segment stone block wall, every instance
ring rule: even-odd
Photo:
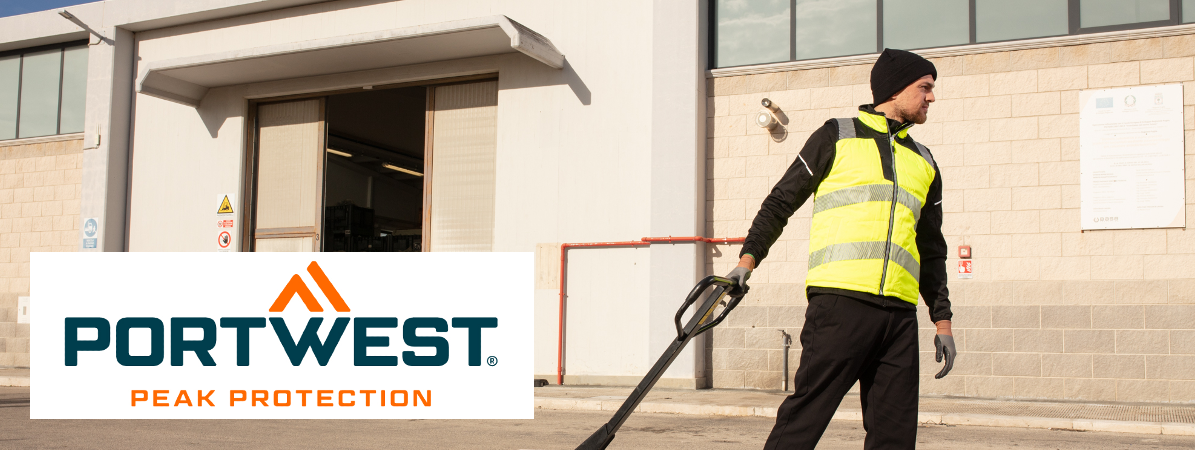
[[[957,245],[972,246],[975,279],[950,279],[955,316],[953,323],[960,356],[951,375],[939,381],[931,378],[941,365],[933,362],[932,325],[921,308],[922,393],[990,397],[1195,403],[1195,230],[1195,96],[1195,35],[937,58],[939,77],[927,124],[913,127],[910,134],[931,149],[945,178],[944,227],[951,255],[947,271],[957,268]],[[857,105],[871,103],[870,64],[708,79],[707,236],[744,236],[760,204],[812,132],[829,118],[856,116]],[[1080,231],[1079,90],[1183,82],[1185,96],[1187,229]],[[713,383],[714,387],[777,389],[781,384],[781,329],[795,336],[789,360],[794,372],[800,356],[798,336],[803,322],[811,203],[798,212],[751,280],[752,292],[713,337]],[[764,96],[778,104],[783,129],[770,134],[750,121]],[[736,264],[739,245],[711,246],[707,270],[724,275]]]
[[[74,139],[3,146],[0,142],[0,367],[29,367],[29,325],[16,323],[18,296],[29,296],[30,252],[76,251],[78,246],[79,215],[81,186],[82,139]]]

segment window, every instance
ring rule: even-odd
[[[1080,28],[1091,28],[1149,22],[1170,21],[1170,0],[1081,0],[1080,19]]]
[[[760,1],[738,0],[716,2],[717,15],[716,32],[719,36],[717,53],[719,60],[715,64],[720,67],[784,61],[790,60],[789,30],[790,16],[790,0],[768,0]]]
[[[884,28],[884,42],[886,46],[903,49],[928,48],[969,43],[969,2],[953,0],[889,0],[884,2],[884,22],[890,26]]]
[[[1069,34],[1068,0],[976,0],[976,42],[989,42],[1063,35]]]
[[[0,140],[16,138],[16,131],[20,78],[21,60],[20,55],[0,57]]]
[[[811,59],[836,56],[871,53],[875,49],[877,40],[876,36],[877,10],[874,0],[796,0],[796,59]]]
[[[1144,28],[1195,22],[1195,0],[711,0],[711,68],[717,68],[876,53],[887,47],[911,50],[959,45]]]
[[[0,53],[0,140],[34,137],[82,132],[84,127],[85,99],[88,48],[85,42],[75,42],[62,45],[50,46]]]

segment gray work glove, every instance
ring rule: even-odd
[[[744,267],[735,267],[725,278],[733,280],[737,283],[728,293],[731,297],[741,297],[746,294],[749,288],[745,282],[750,278],[751,271]]]
[[[957,351],[955,345],[952,335],[936,334],[934,342],[936,349],[936,353],[935,362],[942,362],[945,358],[945,364],[941,371],[935,375],[935,379],[940,379],[946,376],[952,368],[954,360],[957,355]]]

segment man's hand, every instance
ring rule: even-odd
[[[935,375],[935,379],[940,379],[946,376],[952,368],[954,360],[957,356],[957,352],[953,338],[951,328],[951,322],[948,320],[943,320],[935,323],[937,331],[934,342],[936,350],[936,354],[935,358],[936,362],[942,362],[945,358],[945,364],[942,370]]]
[[[739,264],[725,277],[735,281],[736,285],[732,288],[728,294],[732,297],[739,297],[743,295],[748,288],[746,282],[750,277],[752,271],[755,265],[754,258],[749,255],[745,255],[741,257]]]

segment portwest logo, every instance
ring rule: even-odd
[[[353,329],[353,366],[398,366],[399,355],[370,355],[370,349],[390,349],[390,337],[370,334],[372,330],[398,329],[398,317],[334,317],[330,330],[322,337],[318,334],[325,317],[310,317],[297,340],[283,317],[172,317],[167,320],[154,317],[127,317],[117,320],[114,333],[108,319],[100,317],[65,317],[64,357],[66,366],[78,366],[80,352],[111,352],[120,366],[158,366],[164,363],[167,352],[167,321],[169,325],[169,353],[171,366],[184,366],[186,352],[192,352],[203,366],[217,366],[217,362],[210,353],[219,345],[217,327],[236,330],[236,366],[251,366],[250,346],[255,329],[270,327],[292,366],[300,366],[307,354],[312,354],[320,366],[326,366],[336,352],[341,339],[351,322]],[[402,320],[402,343],[411,350],[400,351],[402,363],[407,366],[443,366],[450,360],[451,350],[449,342],[442,334],[453,328],[467,330],[468,366],[481,366],[482,330],[499,326],[497,317],[454,317],[450,320],[440,317],[411,317]],[[282,313],[296,295],[311,313],[325,312],[313,292],[299,275],[294,274],[268,310],[273,313]],[[306,270],[336,313],[347,313],[352,310],[319,265],[313,261]],[[132,330],[149,330],[149,355],[132,355]],[[96,329],[96,340],[80,339],[80,329]],[[200,330],[200,339],[185,339],[187,329]],[[496,366],[497,356],[488,356],[487,365]],[[258,339],[270,339],[256,332]]]
[[[323,312],[323,309],[314,296],[312,292],[298,274],[294,274],[268,311],[273,312],[283,312],[293,296],[298,295],[310,312]],[[350,309],[338,292],[317,263],[313,261],[307,269],[321,291],[328,299],[335,311],[340,312],[350,312]]]

